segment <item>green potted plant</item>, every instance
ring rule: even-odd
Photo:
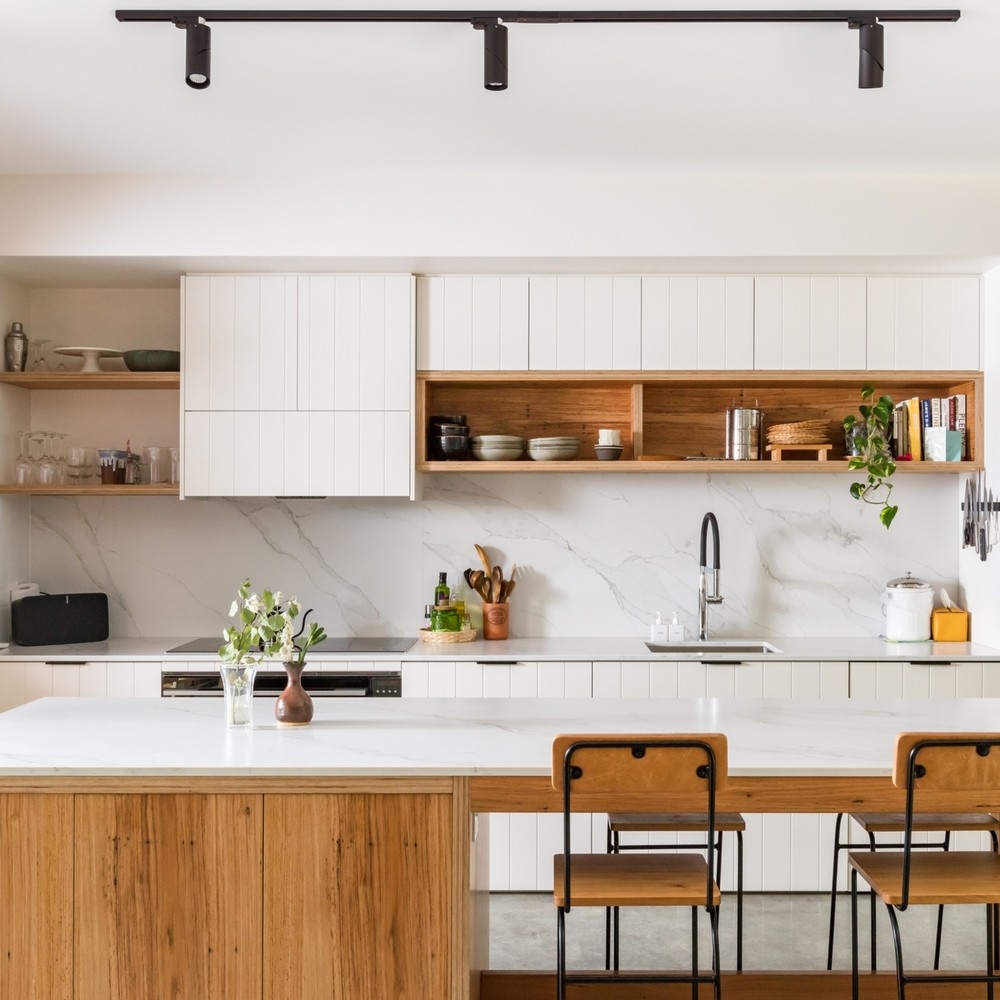
[[[873,385],[867,384],[862,387],[862,401],[858,408],[860,416],[850,414],[844,418],[843,423],[849,454],[848,469],[853,470],[866,470],[867,478],[862,482],[852,482],[850,492],[854,498],[880,507],[879,519],[888,530],[898,510],[898,506],[890,504],[889,499],[894,485],[889,480],[897,469],[890,446],[894,404],[891,398],[884,395],[874,400],[875,390]]]
[[[312,622],[306,630],[305,620],[309,611],[303,616],[301,627],[295,632],[295,620],[301,612],[301,606],[295,598],[286,599],[280,591],[264,590],[261,595],[251,591],[251,582],[247,578],[241,585],[230,609],[230,617],[237,617],[238,624],[225,627],[223,634],[225,641],[217,652],[224,662],[221,670],[226,695],[227,723],[232,729],[251,726],[253,685],[257,664],[263,659],[280,657],[288,675],[288,684],[275,703],[275,715],[281,725],[305,725],[312,719],[312,701],[300,684],[307,651],[327,636],[322,626]]]

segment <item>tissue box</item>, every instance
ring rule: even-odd
[[[931,622],[932,640],[940,642],[955,641],[960,643],[968,640],[968,612],[960,609],[937,608],[932,611]]]

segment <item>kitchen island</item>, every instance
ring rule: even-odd
[[[486,997],[549,995],[550,978],[484,975],[486,914],[478,877],[487,848],[476,811],[560,808],[548,785],[551,737],[565,731],[722,731],[730,738],[730,777],[719,806],[755,812],[898,808],[901,797],[888,780],[894,735],[904,729],[987,730],[995,728],[1000,703],[989,699],[929,701],[625,700],[609,705],[588,700],[367,700],[318,705],[316,721],[305,729],[277,729],[267,703],[258,704],[255,729],[226,731],[220,702],[192,700],[44,699],[0,715],[0,973],[0,996],[83,1000],[240,997],[393,1000]],[[845,974],[784,975],[744,973],[727,978],[728,996],[844,995]],[[869,985],[893,982],[881,973]]]

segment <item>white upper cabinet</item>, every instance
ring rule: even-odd
[[[840,276],[757,276],[754,285],[754,335],[753,368],[760,370],[861,370],[871,366],[866,359],[866,279],[862,277]]]
[[[410,275],[194,275],[183,278],[182,387],[184,418],[182,445],[182,491],[185,496],[411,496],[413,491],[414,285]]]
[[[530,280],[529,325],[529,362],[532,370],[634,370],[641,366],[642,281],[638,276],[532,276]]]
[[[932,370],[977,370],[982,367],[981,346],[981,278],[973,275],[949,275],[945,276],[881,276],[868,278],[868,301],[867,312],[868,346],[867,367],[871,369]]]
[[[506,371],[526,370],[529,366],[528,324],[529,320],[529,280],[526,276],[468,275],[425,276],[417,279],[417,369],[439,371],[459,370]]]
[[[754,367],[754,279],[749,276],[644,276],[641,280],[641,368],[645,370],[746,370]]]

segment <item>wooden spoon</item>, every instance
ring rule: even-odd
[[[491,603],[499,603],[500,599],[500,592],[502,580],[502,574],[499,566],[493,566],[491,577],[492,583],[491,592],[492,596]]]
[[[509,599],[516,585],[516,581],[512,578],[507,581],[505,590],[501,602],[509,601]]]
[[[491,574],[492,568],[484,549],[479,544],[475,544],[475,548],[485,569],[486,575]]]

